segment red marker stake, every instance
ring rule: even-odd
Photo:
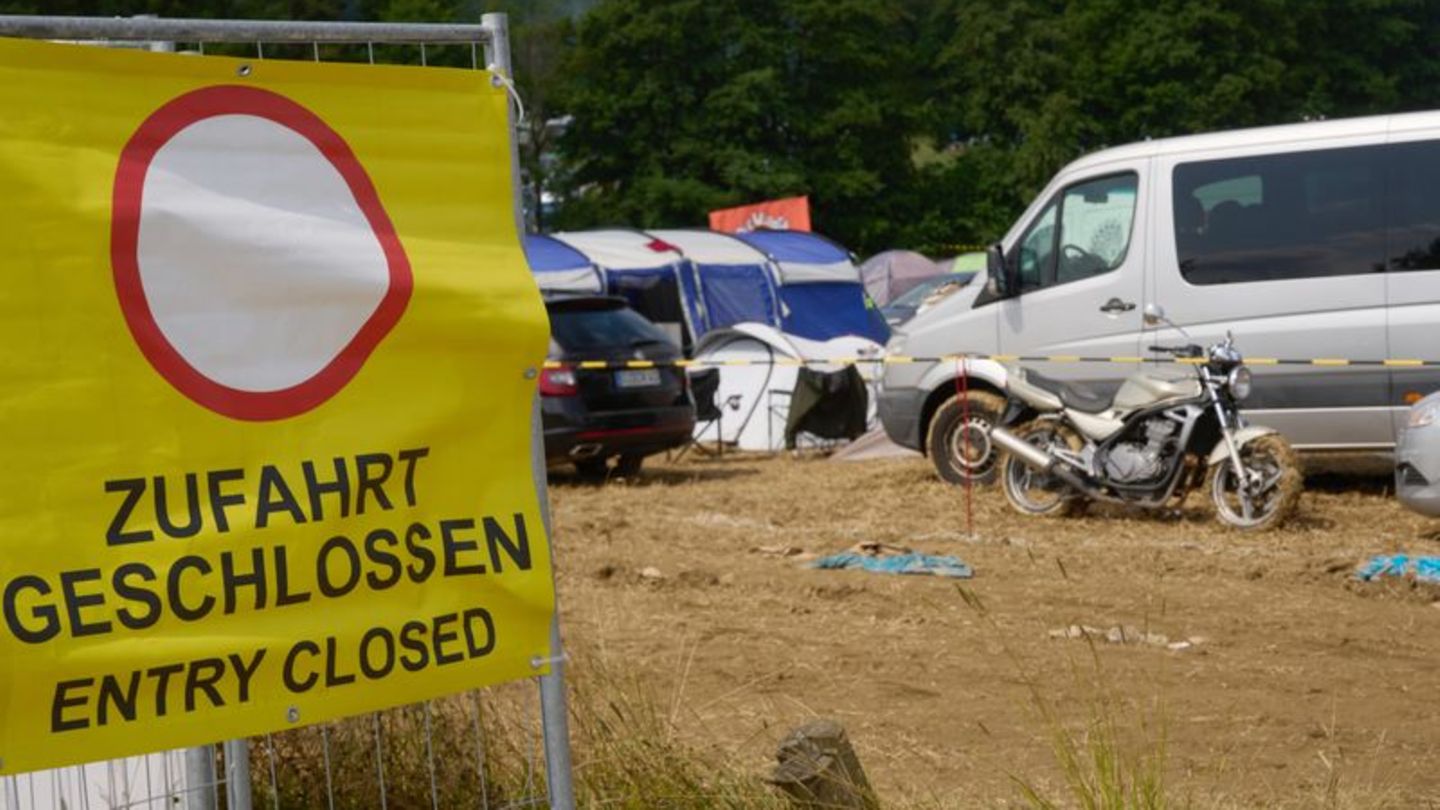
[[[962,414],[962,462],[968,467],[971,461],[969,436],[970,424],[970,411],[968,399],[968,370],[964,354],[957,359],[956,391],[961,400]],[[967,473],[964,479],[964,485],[966,509],[966,533],[973,537],[974,533],[973,516],[973,474]]]

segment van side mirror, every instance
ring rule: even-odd
[[[987,276],[986,291],[996,298],[1008,298],[1014,296],[1018,291],[1015,277],[1007,265],[1000,244],[996,243],[987,248]]]

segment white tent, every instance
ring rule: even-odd
[[[720,381],[715,401],[723,416],[718,422],[697,424],[696,437],[701,440],[715,440],[718,431],[721,440],[747,450],[775,450],[783,447],[790,398],[795,386],[800,360],[815,361],[879,357],[884,351],[880,344],[862,337],[844,336],[825,341],[813,341],[785,334],[770,326],[747,323],[707,334],[696,348],[695,360],[719,367]],[[858,369],[871,387],[870,405],[872,420],[874,411],[874,387],[879,370],[876,363],[859,363]],[[830,372],[842,369],[843,363],[806,364],[816,370]]]

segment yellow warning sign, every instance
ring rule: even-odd
[[[543,361],[548,325],[515,234],[505,92],[478,71],[248,61],[0,40],[0,184],[6,199],[0,295],[0,425],[6,457],[0,480],[0,774],[234,738],[355,714],[539,673],[548,656],[553,599],[550,557],[531,469],[533,371]]]

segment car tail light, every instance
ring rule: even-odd
[[[573,396],[579,394],[576,375],[572,369],[543,369],[539,378],[539,390],[542,396]]]

